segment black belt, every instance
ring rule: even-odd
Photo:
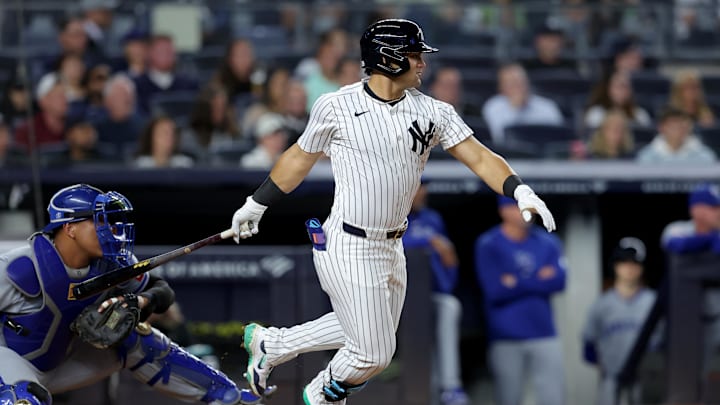
[[[351,225],[347,223],[343,222],[342,227],[344,231],[350,234],[363,238],[367,238],[367,233],[364,229]],[[386,239],[401,239],[407,229],[405,228],[387,231],[386,235]]]

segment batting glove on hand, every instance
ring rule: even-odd
[[[244,239],[258,233],[259,229],[258,225],[262,216],[267,208],[267,206],[258,203],[250,196],[246,198],[246,203],[239,209],[233,215],[231,228],[234,233],[234,239],[237,244],[241,238]]]
[[[545,204],[534,192],[529,186],[523,184],[517,187],[514,192],[514,196],[518,203],[518,206],[522,213],[523,218],[526,222],[530,222],[532,219],[532,214],[535,213],[540,216],[544,225],[548,232],[551,232],[556,229],[555,221],[552,214]]]

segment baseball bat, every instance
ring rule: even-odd
[[[126,266],[92,278],[79,283],[70,284],[68,295],[68,300],[77,300],[86,298],[95,295],[144,273],[149,271],[172,260],[190,253],[198,249],[225,239],[232,237],[235,233],[230,229],[224,231],[182,247],[138,262],[132,265]]]

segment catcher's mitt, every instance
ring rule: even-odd
[[[120,298],[115,298],[105,301],[102,305],[104,311],[100,313],[98,309],[102,304],[94,304],[85,308],[70,325],[70,329],[84,341],[98,348],[105,349],[113,346],[123,341],[128,336],[139,321],[140,311],[137,297],[133,294],[126,294]]]

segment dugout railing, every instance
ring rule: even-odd
[[[640,390],[663,396],[664,403],[720,403],[720,354],[717,337],[718,309],[715,303],[720,286],[720,255],[710,252],[700,254],[668,255],[668,271],[659,289],[657,301],[648,316],[621,373],[621,391],[634,384],[640,384]],[[650,366],[663,371],[661,381],[649,381],[645,378],[648,374],[646,365],[653,330],[664,321],[666,326],[660,365]],[[650,353],[650,357],[658,357],[657,353]]]

